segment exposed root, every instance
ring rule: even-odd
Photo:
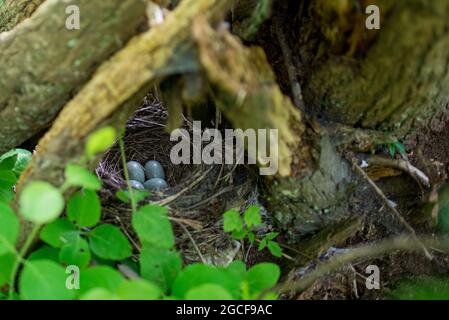
[[[405,236],[399,236],[397,237],[380,241],[374,244],[362,246],[356,248],[345,250],[345,252],[334,255],[330,260],[319,265],[315,269],[298,280],[285,282],[277,287],[277,292],[282,293],[299,293],[311,286],[315,281],[329,273],[338,269],[350,263],[364,259],[368,259],[375,258],[388,253],[398,250],[416,251],[421,250],[423,246],[436,247],[445,252],[449,252],[449,243],[447,240],[443,240],[432,238],[421,238]]]
[[[433,259],[433,257],[426,247],[419,239],[416,234],[415,230],[411,226],[403,217],[396,208],[396,204],[393,201],[389,200],[383,192],[376,184],[358,164],[352,153],[346,152],[345,156],[350,162],[357,173],[369,183],[376,193],[393,214],[394,216],[404,227],[421,246],[427,258],[431,260]]]
[[[430,180],[424,172],[412,165],[409,161],[402,159],[393,159],[377,156],[369,156],[366,160],[369,165],[375,165],[396,168],[405,172],[409,174],[413,179],[417,181],[417,183],[426,187],[430,187]]]

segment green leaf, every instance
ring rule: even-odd
[[[277,300],[278,298],[278,294],[277,294],[273,292],[269,292],[265,294],[262,298],[262,300]]]
[[[227,271],[237,276],[241,280],[243,280],[245,276],[246,272],[246,267],[245,263],[240,260],[236,260],[232,262],[226,267],[226,269]]]
[[[250,205],[246,210],[244,215],[244,219],[247,226],[247,227],[251,228],[253,226],[261,225],[262,221],[260,213],[260,208],[254,205]]]
[[[88,244],[79,234],[71,233],[67,233],[69,234],[64,234],[63,238],[65,238],[66,243],[62,247],[59,254],[59,260],[62,264],[67,265],[75,265],[82,269],[86,267],[90,263],[91,255]]]
[[[169,248],[174,247],[174,239],[172,227],[167,216],[167,209],[163,207],[151,205],[147,205],[140,208],[132,217],[132,226],[142,242],[154,244],[160,247]]]
[[[3,203],[0,203],[0,256],[7,253],[14,252],[15,248],[15,244],[19,233],[19,222],[17,216],[9,206]]]
[[[275,232],[271,232],[267,234],[266,234],[264,238],[268,240],[272,240],[276,238],[279,234],[280,233]]]
[[[9,203],[13,200],[14,196],[14,194],[13,187],[8,184],[5,183],[0,181],[0,202],[8,204]]]
[[[25,170],[32,158],[32,154],[29,150],[21,149],[18,148],[16,149],[11,150],[0,157],[0,162],[8,158],[9,159],[10,158],[14,159],[14,164],[12,168],[13,172],[18,176],[20,176],[23,171]]]
[[[395,156],[396,152],[396,147],[394,143],[391,143],[388,145],[388,149],[391,157],[393,158]]]
[[[0,255],[0,287],[1,287],[6,284],[9,283],[11,275],[12,270],[16,259],[16,257],[14,253],[8,253],[6,254]]]
[[[117,133],[115,128],[109,126],[107,127],[101,128],[91,134],[88,138],[86,145],[86,149],[85,151],[86,155],[89,159],[96,155],[96,154],[101,153],[105,151],[111,147],[114,143],[117,137]]]
[[[62,212],[64,208],[64,199],[60,191],[48,183],[40,181],[36,181],[26,185],[22,192],[19,200],[20,212],[24,218],[36,224],[40,225],[48,223],[56,219]]]
[[[254,243],[255,239],[255,234],[252,232],[248,232],[248,239],[251,244]]]
[[[154,300],[158,299],[162,296],[162,292],[160,288],[153,284],[149,282],[142,279],[132,280],[123,282],[118,288],[116,292],[118,297],[123,300]]]
[[[232,300],[231,294],[225,289],[219,285],[215,284],[205,284],[189,290],[186,294],[185,297],[186,300]]]
[[[67,214],[70,220],[76,222],[78,226],[83,227],[92,227],[96,225],[100,220],[101,216],[101,204],[100,200],[98,196],[95,192],[88,190],[83,190],[85,191],[75,193],[71,198],[68,203],[67,208]]]
[[[267,245],[267,238],[263,238],[260,242],[258,247],[258,251],[262,251]]]
[[[259,293],[263,290],[271,288],[275,285],[279,279],[280,275],[280,269],[278,265],[271,263],[259,263],[248,270],[246,277],[246,281],[248,282],[250,290],[252,294]]]
[[[239,212],[238,212],[234,210],[230,210],[226,212],[225,212],[223,216],[224,218],[224,225],[223,227],[225,232],[240,231],[243,229],[243,222]]]
[[[221,286],[230,293],[233,299],[240,299],[240,290],[241,278],[237,273],[221,268],[217,268],[203,264],[197,263],[189,265],[179,274],[174,283],[172,289],[172,294],[179,298],[185,298],[187,293],[192,289],[205,284],[215,284]]]
[[[11,188],[15,185],[17,181],[17,177],[15,173],[12,171],[2,170],[4,171],[0,171],[0,183],[7,188]]]
[[[69,221],[65,218],[60,218],[51,223],[44,226],[40,233],[40,239],[51,246],[56,248],[60,248],[64,244],[62,241],[62,237],[65,233],[77,231],[76,227]]]
[[[78,165],[68,164],[65,171],[66,181],[66,185],[70,187],[79,187],[84,188],[89,190],[98,191],[101,187],[101,183],[97,176],[92,173],[88,170]]]
[[[42,247],[35,251],[30,254],[27,259],[28,261],[43,260],[50,260],[58,263],[59,261],[59,249],[44,245]]]
[[[114,293],[106,289],[102,288],[93,288],[79,297],[79,300],[119,300],[119,297]]]
[[[174,251],[152,245],[144,245],[141,250],[140,263],[140,272],[142,277],[147,280],[158,285],[166,292],[171,288],[173,282],[177,275],[181,271],[182,265],[182,261],[178,253]]]
[[[271,254],[276,257],[280,258],[282,255],[282,250],[280,246],[277,242],[273,241],[268,241],[267,246]]]
[[[133,189],[133,196],[137,203],[146,199],[150,194],[150,192],[143,190]],[[116,197],[121,201],[128,204],[131,202],[130,193],[128,190],[120,190],[116,193]]]
[[[17,160],[17,155],[12,155],[12,156],[5,158],[1,159],[0,157],[0,171],[13,171],[15,164]]]
[[[20,277],[19,284],[20,293],[22,299],[27,300],[47,299],[50,300],[68,300],[74,298],[76,291],[67,289],[66,284],[66,277],[65,269],[61,266],[52,261],[46,260],[35,260],[37,261],[27,262]]]
[[[400,154],[404,155],[406,154],[406,150],[404,144],[398,141],[397,140],[394,144],[395,148]]]
[[[245,229],[240,229],[242,230],[237,230],[232,232],[231,234],[233,238],[237,240],[241,240],[245,238],[248,234],[247,230]]]
[[[410,279],[402,281],[399,284],[390,294],[392,298],[396,299],[407,300],[449,300],[449,280],[446,276],[445,278],[435,277],[422,276],[414,279]]]
[[[97,288],[103,288],[113,292],[120,286],[125,279],[123,277],[119,272],[112,268],[108,266],[95,266],[90,268],[83,270],[80,276],[80,294],[87,293],[90,289]]]
[[[90,246],[92,251],[101,258],[105,259],[114,260],[122,260],[132,255],[130,243],[126,237],[118,227],[108,224],[103,224],[95,229],[89,233],[90,239]]]
[[[101,257],[97,256],[91,249],[92,259],[94,261],[94,265],[103,265],[113,267],[117,266],[116,265],[116,261],[100,258]]]

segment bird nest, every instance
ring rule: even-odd
[[[223,233],[221,219],[223,212],[230,208],[245,207],[251,192],[254,188],[254,179],[250,169],[243,165],[204,165],[184,164],[174,165],[170,159],[170,151],[177,141],[171,141],[165,125],[168,115],[166,109],[161,101],[153,95],[148,95],[134,116],[128,121],[124,138],[126,161],[134,160],[142,164],[150,160],[156,160],[160,162],[165,170],[168,188],[160,192],[152,192],[148,198],[142,201],[139,205],[150,204],[157,204],[168,208],[177,241],[177,246],[186,261],[201,261],[216,264],[227,264],[238,251],[238,244]],[[130,205],[117,200],[116,192],[127,188],[124,173],[119,145],[117,143],[107,152],[97,168],[97,175],[103,180],[103,188],[101,194],[103,209],[103,216],[106,222],[114,223],[122,227],[128,234],[134,245],[137,246],[136,238],[130,226],[131,216]],[[192,122],[185,118],[183,128],[192,133]]]

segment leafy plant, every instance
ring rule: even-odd
[[[242,261],[235,261],[228,266],[219,268],[199,263],[185,266],[175,247],[175,239],[166,208],[152,205],[144,205],[133,210],[132,226],[141,243],[140,254],[133,252],[128,238],[121,229],[113,225],[101,222],[101,202],[96,192],[101,188],[101,181],[83,166],[71,164],[65,170],[66,179],[60,189],[44,181],[33,181],[24,188],[19,199],[19,213],[23,219],[32,225],[32,230],[18,252],[16,248],[20,225],[18,217],[9,204],[9,200],[0,202],[0,289],[7,283],[9,290],[6,296],[0,291],[0,298],[19,299],[236,299],[254,299],[262,297],[272,299],[275,293],[265,293],[279,280],[280,270],[277,265],[269,263],[258,264],[247,270]],[[256,206],[247,210],[242,221],[232,212],[226,220],[226,228],[237,234],[253,234],[252,228],[261,223],[260,212]],[[102,129],[100,133],[93,134],[86,147],[86,156],[91,157],[109,147],[114,140],[111,130]],[[3,178],[7,187],[12,189],[18,177],[14,171],[17,161],[13,156],[4,158],[0,164],[4,171]],[[149,194],[128,189],[117,194],[124,202],[137,204]],[[116,263],[132,266],[137,278],[128,279],[115,268]],[[62,194],[69,188],[76,190],[66,203]],[[29,249],[36,239],[41,241],[40,247],[28,254]],[[79,283],[71,287],[71,283],[80,272]],[[264,242],[272,241],[274,237]]]
[[[279,244],[274,240],[278,235],[279,233],[271,232],[263,236],[261,239],[257,239],[253,228],[260,226],[262,223],[259,207],[252,205],[247,208],[244,213],[242,218],[239,212],[235,210],[230,210],[224,213],[223,218],[224,218],[223,227],[224,231],[230,233],[233,238],[237,240],[241,240],[247,237],[250,243],[254,243],[257,240],[259,243],[259,252],[266,248],[267,248],[274,257],[282,257],[282,250]]]
[[[23,149],[14,149],[0,156],[0,202],[9,203],[14,197],[14,193],[13,188],[19,177],[28,165],[31,159],[32,154],[28,151]]]
[[[447,278],[432,277],[426,276],[423,276],[412,279],[402,280],[390,294],[391,297],[395,299],[406,300],[449,300],[449,282]]]
[[[388,148],[390,155],[392,158],[398,153],[402,155],[406,155],[406,150],[404,145],[400,141],[396,141],[388,144]]]

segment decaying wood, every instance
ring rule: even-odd
[[[84,153],[85,141],[89,134],[104,125],[111,125],[121,128],[125,125],[126,120],[138,106],[139,102],[152,86],[174,71],[170,63],[175,60],[178,53],[177,49],[187,43],[192,25],[197,16],[202,13],[211,21],[221,20],[229,5],[228,1],[216,0],[186,0],[181,3],[177,9],[168,15],[164,23],[134,38],[120,51],[96,71],[92,78],[83,88],[64,108],[55,121],[51,128],[39,143],[31,164],[26,172],[22,176],[18,187],[19,191],[29,180],[45,180],[57,186],[62,185],[64,178],[63,172],[66,163],[79,161]],[[22,241],[28,232],[28,228],[24,227],[21,236]],[[90,163],[92,169],[96,163]]]
[[[201,64],[211,85],[212,95],[218,107],[235,128],[245,129],[278,129],[279,139],[278,144],[279,176],[288,176],[292,174],[292,167],[301,168],[307,167],[310,155],[302,138],[305,131],[305,125],[300,111],[294,107],[289,98],[283,95],[276,81],[271,68],[262,49],[257,47],[251,48],[244,47],[238,39],[226,31],[215,31],[203,23],[198,19],[193,32],[198,47]]]
[[[20,144],[50,124],[62,107],[93,73],[99,64],[124,45],[145,20],[145,6],[141,0],[116,0],[96,2],[85,0],[62,1],[58,0],[46,0],[36,11],[31,18],[25,21],[9,32],[0,33],[0,154]],[[65,8],[70,4],[76,4],[81,10],[81,30],[67,30]]]
[[[423,172],[419,169],[412,165],[409,161],[402,159],[392,159],[379,156],[372,156],[365,159],[368,166],[374,166],[389,167],[398,169],[410,175],[417,183],[422,185],[427,188],[431,187],[429,177]]]
[[[239,40],[224,30],[216,31],[197,20],[194,30],[194,36],[197,44],[202,67],[207,76],[212,96],[219,109],[235,128],[248,129],[248,128],[259,129],[265,128],[278,129],[279,135],[278,147],[279,169],[276,179],[267,182],[264,200],[269,211],[274,213],[282,228],[291,232],[292,238],[298,238],[344,218],[348,212],[344,208],[347,183],[351,174],[346,162],[340,158],[330,140],[328,132],[322,131],[316,122],[307,123],[300,110],[293,105],[290,99],[281,92],[263,51],[256,47],[248,48],[243,46]]]

